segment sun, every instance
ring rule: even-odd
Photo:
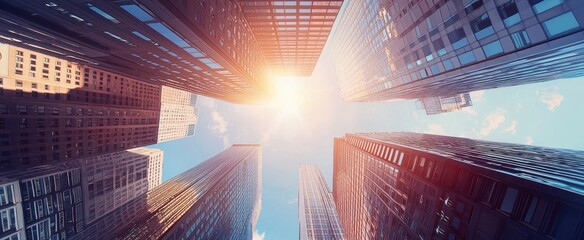
[[[303,93],[301,87],[301,80],[297,78],[283,77],[276,80],[275,93],[275,105],[278,109],[281,114],[285,116],[300,116],[300,106],[303,100]]]

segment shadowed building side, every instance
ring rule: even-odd
[[[161,87],[99,69],[13,46],[0,44],[0,53],[3,57],[0,61],[0,168],[5,170],[74,161],[84,157],[89,157],[154,144],[157,140],[161,100]]]
[[[344,137],[335,139],[334,152],[333,194],[344,232],[349,239],[509,239],[579,239],[583,238],[584,196],[584,152],[578,151],[483,141],[452,137],[411,133],[371,133],[367,134],[348,134]]]
[[[83,209],[84,200],[81,183],[81,173],[79,165],[71,163],[65,164],[39,166],[20,171],[2,172],[0,179],[0,213],[2,221],[2,228],[0,228],[0,238],[13,240],[24,239],[66,239],[77,234],[82,231],[85,225],[85,219]]]

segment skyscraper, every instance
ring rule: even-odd
[[[161,100],[160,119],[158,133],[158,143],[166,141],[174,140],[194,135],[195,131],[195,127],[198,120],[198,108],[196,107],[197,95],[192,93],[168,87],[163,86],[161,93]]]
[[[3,172],[0,181],[0,216],[2,223],[0,230],[0,238],[12,240],[25,239],[67,239],[81,232],[85,224],[83,209],[83,197],[80,170],[76,164],[61,164],[51,166],[47,165],[32,168],[22,171]]]
[[[348,1],[340,16],[331,40],[331,48],[343,99],[349,101],[380,101],[399,98],[413,99],[454,95],[478,90],[517,85],[584,75],[584,38],[583,33],[584,15],[578,14],[584,6],[581,0],[473,0],[439,1],[426,0],[418,1],[363,0],[359,1]]]
[[[328,186],[318,168],[314,165],[302,164],[299,169],[299,182],[298,209],[300,236],[300,240],[327,240],[344,239],[343,233],[332,196]]]
[[[151,191],[130,201],[87,226],[82,234],[75,236],[79,239],[96,239],[107,238],[134,239],[187,239],[251,239],[259,215],[261,196],[261,145],[233,145],[232,147],[155,188]]]
[[[581,220],[584,215],[584,180],[581,173],[584,168],[584,152],[514,144],[490,142],[460,138],[412,133],[373,133],[369,134],[348,134],[344,137],[335,139],[334,160],[333,194],[341,222],[347,238],[354,239],[582,239],[584,224]]]
[[[160,111],[160,86],[147,83],[96,68],[13,46],[0,44],[2,59],[0,67],[0,169],[23,168],[40,165],[72,161],[80,158],[94,156],[157,143],[158,126]]]
[[[271,68],[277,73],[286,76],[310,76],[322,51],[337,15],[344,0],[312,1],[314,0],[300,1],[252,0],[239,0],[246,19],[249,24],[263,54]]]
[[[119,207],[129,201],[147,192],[162,183],[162,173],[163,153],[160,149],[139,148],[134,149],[85,158],[79,160],[81,168],[83,197],[84,197],[84,207],[85,223],[88,224]]]
[[[182,90],[232,102],[245,103],[259,101],[269,95],[269,70],[238,3],[233,1],[141,1],[90,1],[86,2],[52,1],[48,3],[32,1],[2,1],[0,13],[3,17],[0,21],[0,40],[22,47],[55,55],[65,59],[97,65],[109,71],[126,74],[147,83],[167,86]]]
[[[457,94],[453,96],[445,96],[425,98],[417,100],[416,104],[420,109],[424,109],[427,115],[432,115],[444,113],[461,110],[463,108],[472,106],[471,96],[468,92],[463,94]]]
[[[253,103],[265,100],[272,93],[271,79],[278,74],[309,76],[319,56],[343,0],[325,1],[275,1],[271,0],[211,1],[182,1],[178,0],[152,1],[139,0],[135,1],[88,1],[82,2],[60,1],[43,2],[29,1],[1,1],[0,12],[0,41],[58,56],[70,60],[96,65],[113,72],[126,74],[147,83],[163,85],[190,92],[237,103]]]

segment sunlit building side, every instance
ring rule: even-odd
[[[341,95],[345,101],[385,101],[391,99],[415,99],[454,95],[484,89],[518,85],[584,75],[584,37],[583,33],[584,15],[579,13],[584,9],[584,2],[577,0],[466,0],[446,1],[426,0],[416,1],[365,0],[361,1],[347,1],[340,15],[331,38],[331,52],[339,80]]]
[[[83,194],[81,184],[81,176],[79,167],[75,164],[44,166],[35,167],[22,171],[3,172],[0,178],[0,215],[2,226],[0,230],[0,239],[12,240],[31,239],[67,239],[79,233],[83,230],[85,223],[83,208]]]
[[[0,169],[11,169],[66,162],[132,148],[155,144],[157,140],[161,100],[161,87],[121,75],[10,45],[0,44],[0,132]]]
[[[193,136],[195,133],[195,128],[198,121],[197,95],[189,92],[168,87],[163,86],[161,92],[161,101],[160,118],[157,143],[179,139],[186,137]]]
[[[87,158],[79,160],[81,169],[82,179],[82,186],[84,201],[84,212],[86,225],[90,223],[113,210],[121,206],[127,202],[147,192],[162,183],[163,152],[159,149],[141,148],[136,148],[125,151],[115,152]]]
[[[468,92],[463,94],[457,94],[453,96],[447,96],[433,97],[420,99],[416,101],[416,105],[418,109],[423,109],[427,115],[433,115],[455,111],[458,111],[465,107],[469,107],[472,106],[471,96]]]
[[[128,202],[121,207],[105,215],[86,227],[84,232],[74,238],[79,239],[188,239],[251,239],[259,214],[261,198],[261,145],[242,145],[236,144],[206,161],[190,169],[160,185],[147,193]]]
[[[334,201],[333,202],[332,194],[323,176],[317,166],[308,164],[301,164],[299,170],[299,184],[298,205],[299,227],[299,239],[304,240],[326,240],[345,239],[342,231]]]
[[[276,73],[286,76],[310,76],[323,49],[338,13],[344,0],[304,0],[300,1],[264,0],[239,0],[243,12],[258,43],[262,53],[270,66]]]
[[[584,152],[579,151],[483,141],[452,137],[412,133],[371,133],[367,134],[348,134],[341,138],[336,138],[334,144],[333,195],[344,231],[348,239],[556,239],[582,239],[584,234],[581,230],[584,226],[584,180],[581,173],[584,168]]]

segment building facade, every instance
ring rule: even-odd
[[[195,135],[195,127],[198,120],[198,108],[196,107],[197,95],[192,93],[168,87],[163,86],[161,93],[161,101],[160,118],[157,143],[174,140]]]
[[[469,93],[462,94],[457,94],[453,96],[445,96],[426,98],[421,99],[417,100],[416,104],[419,109],[424,109],[427,115],[433,115],[455,111],[458,111],[465,107],[469,107],[472,106],[472,102],[471,97]]]
[[[583,31],[584,15],[578,13],[584,9],[584,3],[579,0],[419,0],[415,1],[363,0],[365,1],[348,1],[341,14],[331,41],[331,52],[340,83],[341,95],[346,101],[382,101],[399,98],[413,99],[454,95],[478,90],[517,85],[584,75],[584,36]]]
[[[145,83],[131,78],[31,51],[22,48],[0,44],[1,54],[3,60],[0,73],[0,169],[23,168],[40,165],[71,161],[84,157],[95,156],[156,143],[160,111],[160,86]]]
[[[96,65],[114,72],[126,74],[147,83],[162,85],[222,100],[239,103],[255,103],[267,100],[272,93],[272,79],[280,75],[309,76],[322,50],[343,0],[325,1],[285,1],[263,0],[213,1],[147,1],[143,0],[106,2],[93,0],[84,2],[54,1],[47,4],[31,1],[4,1],[0,11],[4,18],[0,19],[0,41],[58,56],[65,59]]]
[[[433,135],[410,133],[373,133],[369,134],[348,134],[344,137],[335,139],[334,160],[333,194],[342,226],[348,239],[574,239],[583,239],[584,195],[584,181],[582,174],[584,153],[580,151],[491,142]]]
[[[84,232],[76,236],[77,239],[100,239],[104,238],[137,239],[251,239],[259,216],[261,193],[261,145],[234,145],[228,149],[155,188],[151,191],[136,198],[102,217],[86,227]]]
[[[302,164],[299,169],[299,193],[298,198],[299,234],[299,239],[304,240],[326,240],[345,239],[343,233],[339,220],[332,194],[323,176],[316,165]]]
[[[139,148],[123,151],[86,158],[79,160],[81,168],[82,180],[82,187],[84,199],[84,209],[85,221],[88,225],[95,220],[121,206],[131,200],[147,192],[162,183],[162,175],[163,153],[160,149]]]
[[[5,17],[0,21],[2,41],[76,61],[98,64],[104,69],[126,74],[147,83],[162,85],[227,101],[241,103],[256,102],[268,96],[269,70],[237,1],[220,1],[200,2],[175,0],[171,1],[119,1],[115,2],[93,1],[78,3],[67,1],[54,1],[49,4],[32,2],[6,2],[0,10]],[[25,17],[32,15],[37,17]]]
[[[314,0],[302,1],[251,0],[239,0],[243,12],[259,45],[260,49],[270,66],[276,73],[286,76],[310,76],[320,56],[342,4],[344,0],[312,1]]]
[[[67,165],[43,166],[31,168],[23,171],[4,172],[0,184],[0,215],[2,222],[0,234],[1,239],[15,240],[26,239],[67,239],[80,233],[83,229],[85,222],[83,211],[83,194],[81,184],[81,175],[79,167],[73,164]]]

